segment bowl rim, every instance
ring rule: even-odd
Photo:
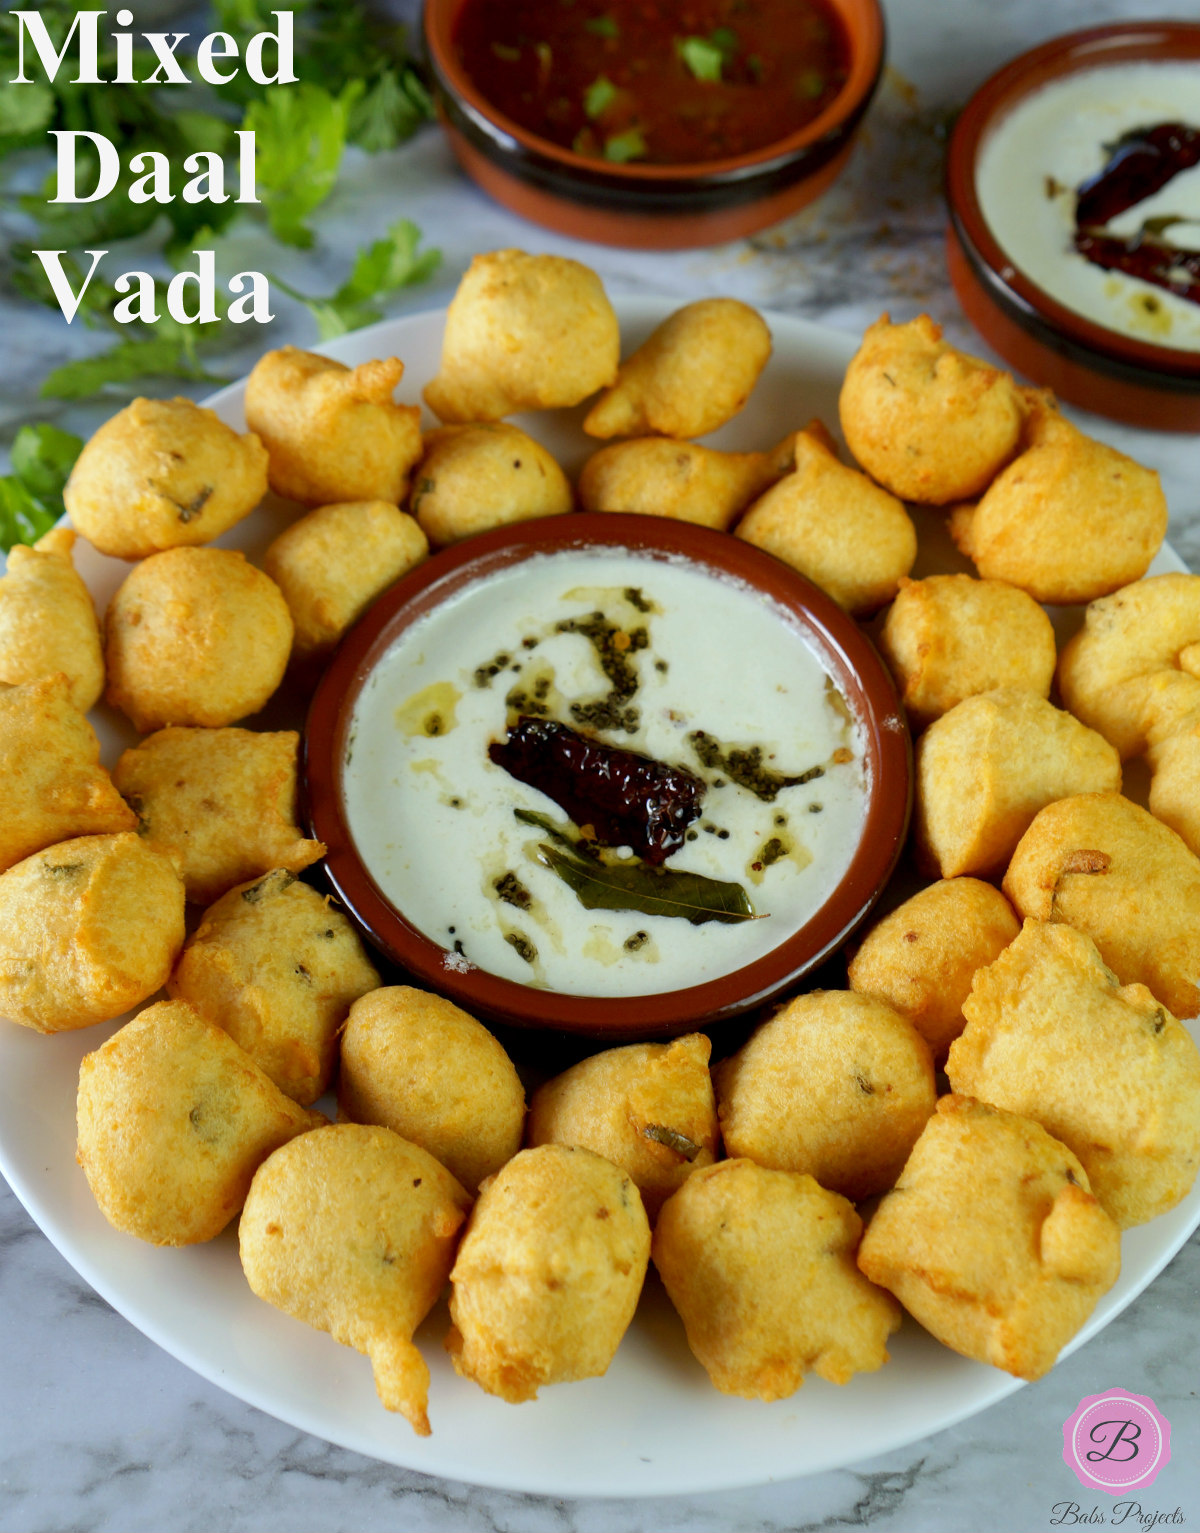
[[[395,964],[471,1012],[504,1024],[622,1041],[677,1034],[739,1015],[783,994],[839,947],[867,915],[886,885],[905,844],[913,797],[912,744],[892,677],[866,634],[830,597],[780,560],[731,535],[689,523],[642,515],[579,512],[496,528],[441,551],[388,589],[344,640],[313,695],[303,735],[301,769],[306,816],[313,835],[326,844],[325,877],[361,932]],[[354,704],[374,666],[409,625],[453,595],[535,555],[597,548],[667,559],[684,558],[719,577],[741,579],[797,616],[860,720],[867,763],[867,808],[859,844],[845,873],[807,923],[754,962],[698,985],[654,994],[623,997],[574,995],[520,984],[468,964],[417,929],[380,891],[357,853],[343,810],[340,773]]]
[[[979,154],[991,131],[1025,99],[1056,80],[1114,63],[1200,59],[1200,23],[1173,19],[1114,23],[1077,30],[1051,39],[1007,62],[981,85],[960,113],[951,135],[946,162],[946,197],[954,229],[968,256],[996,298],[1028,329],[1036,330],[1044,342],[1134,376],[1171,385],[1176,380],[1183,388],[1200,379],[1200,352],[1159,346],[1099,324],[1058,302],[1014,265],[991,231],[978,198],[976,171]]]
[[[741,179],[773,173],[809,151],[816,151],[854,125],[872,98],[884,68],[886,29],[881,0],[827,0],[846,30],[850,45],[850,67],[843,87],[820,115],[795,133],[741,156],[682,164],[616,163],[589,158],[530,132],[493,107],[460,65],[452,44],[453,25],[467,0],[424,0],[422,28],[429,61],[436,79],[449,92],[476,129],[492,139],[499,133],[511,141],[510,148],[591,180],[665,190],[669,184]],[[857,39],[845,17],[850,8],[860,14],[865,25],[863,38]]]

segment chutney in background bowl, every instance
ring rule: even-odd
[[[570,70],[564,62],[560,90],[550,32],[541,37],[494,41],[495,67],[526,71],[515,91],[494,88],[475,16],[486,0],[425,0],[424,37],[436,104],[456,158],[491,197],[532,221],[587,241],[644,249],[693,248],[745,237],[805,207],[833,183],[850,153],[884,65],[884,23],[878,0],[807,0],[789,7],[801,29],[820,20],[828,35],[816,54],[758,44],[750,21],[756,0],[743,0],[739,12],[725,0],[708,0],[700,26],[672,25],[669,14],[657,45],[656,89],[638,97],[633,66],[640,60],[622,50],[622,18],[639,18],[644,6],[584,0],[566,10],[555,0],[543,7],[555,16],[577,16],[579,30],[599,49]],[[667,121],[675,101],[705,122],[689,145]],[[796,98],[796,114],[781,115],[778,103],[790,91]],[[741,118],[760,96],[771,95],[772,107]],[[624,20],[629,37],[651,43],[633,20]],[[727,134],[715,126],[728,107],[732,126]]]

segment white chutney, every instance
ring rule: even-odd
[[[1115,64],[1074,73],[1031,94],[995,125],[980,150],[975,183],[981,209],[994,237],[1015,268],[1063,306],[1114,331],[1160,346],[1200,351],[1200,306],[1139,278],[1092,265],[1073,248],[1076,187],[1102,170],[1109,158],[1109,147],[1129,131],[1175,120],[1200,129],[1200,62]],[[1110,229],[1121,237],[1133,236],[1147,220],[1173,216],[1183,220],[1169,229],[1174,245],[1200,249],[1200,165],[1177,173],[1161,190],[1112,219]]]
[[[347,820],[360,857],[380,890],[421,932],[467,964],[520,983],[575,995],[612,996],[656,994],[706,982],[762,958],[806,923],[842,879],[862,835],[867,797],[862,731],[798,619],[750,587],[687,562],[598,549],[537,555],[465,588],[407,628],[376,666],[355,702],[341,774]],[[487,751],[529,707],[589,733],[572,708],[587,710],[612,692],[594,639],[557,625],[598,613],[637,677],[624,722],[636,727],[593,729],[594,738],[691,771],[708,783],[699,818],[664,866],[742,885],[757,918],[696,924],[676,916],[586,909],[540,853],[548,834],[515,818],[518,809],[542,815],[571,836],[579,834],[555,803],[490,760]],[[687,736],[698,730],[732,750],[761,747],[764,767],[789,777],[810,775],[766,801],[719,766],[703,766]]]

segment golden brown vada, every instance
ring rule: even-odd
[[[652,1257],[685,1328],[689,1346],[719,1391],[749,1399],[778,1400],[794,1394],[810,1370],[833,1384],[846,1384],[856,1373],[875,1371],[889,1359],[885,1341],[901,1322],[900,1305],[861,1275],[854,1261],[863,1223],[848,1200],[819,1186],[811,1176],[763,1168],[745,1159],[730,1159],[698,1171],[665,1203],[653,1236]]]
[[[900,498],[940,506],[980,494],[1018,449],[1023,413],[1021,396],[1009,375],[954,349],[942,337],[941,328],[923,313],[907,324],[892,325],[887,314],[869,327],[846,373],[839,400],[839,414],[846,441],[858,462],[880,484]]]
[[[431,543],[440,548],[493,527],[570,512],[574,501],[569,481],[550,453],[539,443],[514,426],[501,422],[442,427],[424,435],[424,455],[415,476],[410,508]]]
[[[633,1316],[649,1260],[650,1230],[637,1188],[625,1172],[586,1149],[546,1145],[522,1151],[481,1188],[451,1274],[450,1329],[445,1342],[457,1373],[513,1404],[534,1399],[542,1386],[604,1375]]]
[[[945,574],[912,581],[904,578],[884,621],[878,643],[897,683],[914,731],[919,731],[965,698],[1003,686],[1016,686],[1048,698],[1056,660],[1055,634],[1048,615],[1029,595],[1004,582],[976,579],[964,574]]]
[[[753,500],[792,469],[795,436],[791,435],[772,452],[729,453],[659,436],[616,442],[595,452],[584,464],[578,483],[579,502],[584,511],[621,512],[663,516],[727,531],[737,517]]]
[[[379,1398],[386,1409],[402,1414],[420,1436],[431,1433],[427,1413],[429,1370],[411,1337],[443,1290],[454,1258],[455,1240],[471,1199],[434,1157],[385,1128],[348,1124],[323,1128],[292,1141],[271,1155],[255,1174],[239,1226],[239,1249],[246,1278],[257,1297],[369,1357]]]
[[[1153,815],[1119,794],[1098,793],[1067,797],[1041,809],[1016,847],[1004,878],[1004,890],[1023,918],[1066,923],[1089,936],[1121,982],[1143,984],[1177,1017],[1191,1017],[1200,1013],[1200,860],[1173,831]]]
[[[620,345],[618,320],[596,273],[576,261],[552,255],[530,255],[513,248],[474,256],[447,311],[440,371],[423,393],[429,406],[443,423],[495,421],[520,411],[572,407],[617,379]]]
[[[74,526],[101,552],[128,560],[142,559],[161,550],[208,543],[236,524],[257,507],[267,490],[267,451],[253,430],[241,436],[211,411],[185,398],[154,400],[138,398],[99,428],[82,449],[62,495]]]
[[[78,1094],[78,1160],[102,1212],[114,1228],[158,1246],[184,1246],[213,1239],[240,1210],[258,1165],[281,1144],[327,1121],[318,1113],[303,1110],[281,1093],[226,1034],[183,1001],[162,1001],[142,1011],[81,1063]]]
[[[234,886],[277,868],[297,873],[324,855],[322,842],[305,839],[296,823],[298,733],[293,731],[263,732],[233,728],[205,729],[170,726],[155,733],[121,755],[114,771],[114,783],[137,816],[138,827],[147,845],[169,857],[183,879],[189,900],[206,906]]]
[[[913,896],[871,927],[847,965],[850,988],[858,993],[876,995],[908,1019],[927,1042],[936,1063],[943,1061],[951,1042],[966,1026],[962,1012],[975,972],[993,961],[1020,931],[1020,923],[1006,897],[991,885],[973,878],[961,877],[933,883]]]
[[[810,1174],[824,1187],[856,1202],[891,1186],[934,1106],[936,1092],[929,1048],[912,1023],[876,996],[837,991],[815,991],[784,1004],[738,1051],[712,1069],[725,1152],[768,1168]]]
[[[736,528],[736,536],[782,559],[824,590],[852,614],[871,613],[891,599],[912,567],[917,551],[916,530],[900,502],[861,473],[839,462],[825,435],[808,428],[794,437],[794,469],[754,502]]]
[[[651,1224],[665,1200],[695,1171],[713,1163],[720,1145],[716,1106],[708,1066],[712,1043],[703,1034],[691,1034],[666,1043],[643,1043],[602,1051],[583,1060],[539,1087],[530,1102],[527,1141],[530,1146],[551,1143],[582,1146],[626,1170],[638,1187]]]
[[[0,1014],[42,1033],[57,1033],[116,1018],[154,993],[164,984],[184,940],[184,888],[168,860],[146,847],[134,832],[78,837],[49,847],[15,864],[0,876]]]
[[[428,1151],[472,1194],[520,1150],[525,1120],[525,1096],[520,1079],[504,1048],[483,1025],[445,998],[405,986],[387,986],[355,999],[342,1032],[338,1100],[340,1113],[350,1121],[383,1125]]]
[[[267,446],[270,487],[284,497],[311,506],[379,500],[398,505],[403,501],[411,469],[421,455],[419,407],[394,403],[393,392],[403,373],[403,363],[395,358],[368,361],[352,369],[332,359],[289,346],[264,354],[247,379],[245,405],[247,422]]]
[[[658,434],[681,440],[701,437],[719,428],[741,411],[771,355],[771,334],[758,311],[732,298],[712,298],[689,304],[671,314],[622,365],[615,383],[602,394],[583,421],[584,432],[601,439]]]
[[[1143,576],[1166,534],[1168,514],[1158,475],[1114,449],[1087,436],[1062,417],[1051,402],[1029,390],[1030,405],[1021,454],[995,478],[976,505],[959,506],[950,517],[951,537],[984,578],[1009,582],[1042,603],[1063,604],[1093,601]]]
[[[231,890],[212,905],[187,941],[169,981],[168,994],[191,1002],[203,1015],[223,1028],[286,1095],[306,1107],[328,1089],[336,1063],[338,1034],[354,1001],[379,985],[379,978],[349,920],[324,896],[282,868]]]
[[[428,556],[428,540],[414,519],[395,506],[379,500],[320,506],[288,527],[265,551],[262,567],[281,590],[294,624],[293,658],[302,663],[324,659],[379,595]]]
[[[0,686],[0,872],[49,845],[80,836],[134,830],[138,819],[123,801],[100,762],[99,741],[85,717],[69,700],[69,682],[61,672],[14,687]]]
[[[1035,693],[1009,686],[967,698],[931,724],[916,745],[915,839],[920,864],[948,879],[965,874],[986,876],[1000,872],[1039,809],[1072,793],[1118,791],[1122,780],[1118,753],[1100,736]]]
[[[280,589],[237,550],[180,548],[154,555],[134,567],[112,599],[105,619],[105,654],[108,677],[106,701],[125,712],[141,734],[172,724],[217,727],[232,724],[261,709],[282,681],[292,644],[293,623]]]
[[[952,1350],[1031,1381],[1044,1376],[1120,1273],[1119,1231],[1090,1190],[1087,1175],[1076,1156],[1033,1120],[959,1096],[944,1096],[919,1139],[894,1191],[884,1197],[869,1224],[858,1253],[858,1265],[870,1280],[891,1291],[922,1326]]]
[[[1142,1223],[1175,1206],[1187,1194],[1200,1167],[1200,1053],[1186,1029],[1140,983],[1121,987],[1089,937],[1069,926],[1027,920],[1021,933],[993,964],[978,972],[964,1010],[969,1025],[951,1047],[946,1070],[954,1091],[1034,1119],[1077,1155],[1103,1208],[1122,1229]]]
[[[55,527],[31,548],[18,544],[8,554],[6,573],[0,577],[0,682],[15,685],[60,672],[69,679],[71,701],[82,713],[90,710],[104,690],[104,669],[100,631],[90,592],[74,566],[71,554],[76,534],[69,528]]]

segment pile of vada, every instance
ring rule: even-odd
[[[444,1289],[450,1292],[447,1349],[457,1373],[509,1403],[607,1370],[631,1322],[652,1258],[695,1356],[719,1391],[756,1400],[788,1398],[811,1372],[838,1385],[882,1366],[903,1308],[947,1346],[1031,1380],[1044,1374],[1118,1276],[1120,1233],[1177,1205],[1200,1167],[1200,1054],[1181,1021],[1200,1008],[1200,576],[1146,576],[1167,524],[1158,476],[1077,430],[1046,395],[951,347],[928,317],[872,325],[846,374],[838,410],[851,462],[818,420],[741,453],[699,442],[747,408],[772,351],[768,324],[743,302],[717,297],[680,307],[623,358],[616,316],[597,275],[578,262],[506,249],[474,259],[449,307],[440,366],[423,397],[440,424],[422,434],[420,406],[396,402],[400,358],[343,364],[289,347],[266,354],[248,379],[245,433],[186,400],[134,402],[100,429],[81,455],[64,495],[78,534],[132,566],[100,620],[72,559],[76,533],[64,528],[11,553],[0,602],[0,1014],[45,1034],[109,1023],[150,1001],[82,1061],[77,1160],[113,1228],[158,1246],[211,1240],[240,1213],[240,1260],[255,1295],[368,1356],[381,1402],[427,1434],[429,1369],[412,1337]],[[384,981],[349,922],[312,877],[324,849],[296,820],[297,734],[253,725],[286,676],[309,677],[380,594],[436,551],[496,527],[577,509],[683,519],[752,542],[802,573],[874,628],[918,739],[914,850],[925,887],[897,890],[849,957],[846,988],[794,996],[716,1063],[705,1034],[602,1050],[529,1087],[499,1039],[446,998]],[[594,448],[574,482],[515,414],[578,407]],[[912,504],[935,509],[977,573],[914,575],[920,551]],[[261,565],[211,543],[255,509],[269,489],[288,502]],[[86,714],[102,694],[143,737],[107,772]],[[1091,604],[1061,656],[1042,602]],[[1122,762],[1142,756],[1152,771],[1148,810],[1122,796]]]

